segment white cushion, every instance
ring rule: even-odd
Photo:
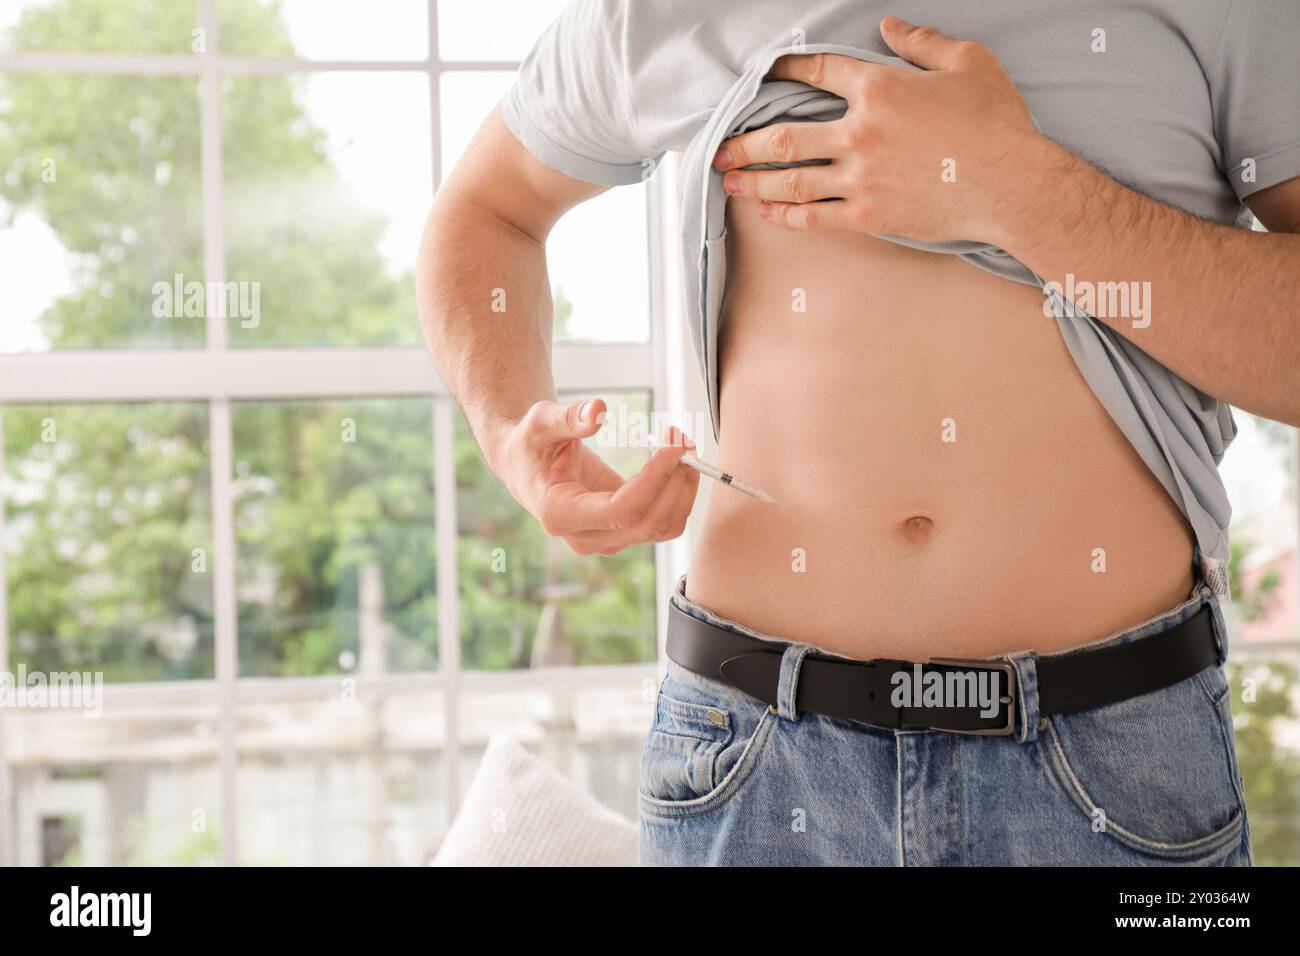
[[[510,737],[498,736],[490,741],[459,812],[431,864],[435,866],[637,866],[636,824],[604,806]]]

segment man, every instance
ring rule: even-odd
[[[1223,669],[1228,507],[1215,467],[1235,432],[1227,402],[1285,422],[1300,423],[1300,319],[1300,8],[1283,0],[1124,3],[745,2],[578,0],[547,31],[439,194],[427,228],[420,270],[421,319],[441,373],[463,406],[488,462],[523,506],[582,555],[680,535],[698,486],[677,433],[626,483],[580,443],[598,429],[601,402],[556,405],[548,358],[551,315],[543,242],[556,219],[606,186],[638,181],[666,150],[685,152],[683,210],[688,315],[706,378],[722,467],[773,494],[779,507],[735,493],[716,494],[670,611],[668,671],[642,758],[641,855],[643,863],[982,864],[1249,864],[1251,852]],[[507,318],[489,312],[490,290],[503,286],[512,305]],[[1250,209],[1271,233],[1245,231]]]

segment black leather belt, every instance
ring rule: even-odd
[[[891,729],[929,729],[968,734],[1010,735],[1016,732],[1016,669],[1010,661],[995,659],[932,659],[925,663],[882,659],[863,661],[841,659],[813,651],[804,656],[799,672],[795,710],[860,721]],[[1035,659],[1040,714],[1063,714],[1092,708],[1159,690],[1183,680],[1218,662],[1219,647],[1212,620],[1212,608],[1207,604],[1186,621],[1155,634],[1118,645]],[[667,656],[689,671],[722,681],[774,707],[778,702],[778,685],[785,642],[760,640],[700,620],[671,603],[667,640]],[[996,695],[976,696],[981,687],[996,688]],[[996,699],[998,712],[990,714],[989,702]]]

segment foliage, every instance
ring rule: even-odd
[[[1287,724],[1294,726],[1296,719],[1297,671],[1294,666],[1273,662],[1259,664],[1248,660],[1243,663],[1230,663],[1228,668],[1231,687],[1252,690],[1254,701],[1243,700],[1240,694],[1233,698],[1234,730],[1238,763],[1244,786],[1254,854],[1258,865],[1295,865],[1300,858],[1300,820],[1296,817],[1300,802],[1300,755],[1279,743]]]
[[[12,665],[44,670],[94,669],[119,682],[213,676],[212,544],[207,411],[205,406],[171,403],[7,408],[4,413]],[[367,565],[381,569],[387,665],[392,670],[430,669],[437,665],[432,410],[426,399],[342,399],[326,401],[234,403],[233,411],[240,673],[265,676],[337,673],[357,666],[359,579]],[[198,93],[195,78],[32,73],[0,78],[0,211],[35,214],[47,224],[73,259],[73,290],[49,304],[39,323],[52,348],[202,347],[205,319],[153,316],[154,283],[204,279]],[[262,318],[254,328],[228,319],[230,346],[409,344],[419,340],[411,276],[391,274],[377,248],[388,223],[351,194],[329,158],[328,138],[305,111],[301,76],[253,75],[226,78],[221,89],[227,280],[259,283]],[[575,560],[549,541],[484,467],[467,428],[455,432],[463,636],[467,667],[527,666],[544,596],[556,581],[574,582],[578,592],[562,600],[566,642],[575,661],[610,662],[653,657],[653,565],[648,548],[607,559]],[[126,34],[116,0],[57,0],[25,10],[8,37],[13,49],[188,51],[193,11],[165,0],[138,0]],[[291,55],[278,4],[232,0],[221,5],[221,36],[228,47]],[[490,569],[493,545],[509,552],[506,574]],[[572,308],[557,294],[556,332],[561,335]],[[56,423],[55,441],[42,441],[45,420]],[[344,419],[352,421],[356,441],[344,439]]]

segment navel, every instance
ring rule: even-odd
[[[934,523],[930,517],[918,514],[907,517],[901,524],[901,534],[907,540],[914,543],[923,543],[931,537],[934,529]]]

